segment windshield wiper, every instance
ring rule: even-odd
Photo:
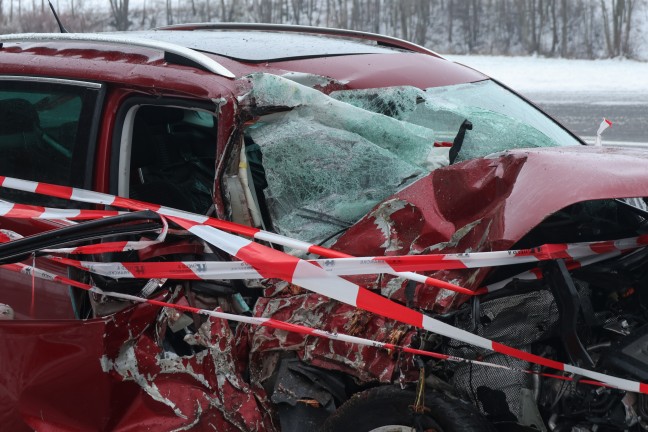
[[[457,157],[461,149],[465,136],[466,130],[472,130],[473,126],[471,122],[466,118],[462,123],[457,134],[449,151],[449,164],[453,164]]]

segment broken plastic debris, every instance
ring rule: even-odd
[[[15,318],[15,314],[13,309],[10,305],[0,303],[0,320],[12,320]]]

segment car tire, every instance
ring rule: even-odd
[[[403,390],[399,387],[393,386],[382,386],[358,393],[346,402],[327,419],[321,428],[319,432],[343,432],[347,431],[362,432],[397,432],[415,430],[422,430],[432,432],[485,432],[494,430],[487,420],[472,406],[465,402],[453,399],[434,391],[426,390],[425,399],[426,413],[420,416],[414,415],[411,409],[415,399],[415,392],[410,389]]]

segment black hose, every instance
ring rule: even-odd
[[[158,229],[162,226],[160,216],[155,212],[146,210],[85,222],[48,231],[10,242],[0,244],[0,264],[5,264],[23,261],[32,253],[37,252],[42,249],[57,247],[80,241],[85,241],[114,235],[147,232]],[[130,222],[145,222],[140,224],[118,225]]]

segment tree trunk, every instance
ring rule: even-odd
[[[142,12],[141,27],[144,27],[146,22],[147,14],[146,4],[146,0],[143,1]]]
[[[614,57],[614,51],[612,42],[612,38],[610,34],[610,30],[609,19],[607,9],[605,4],[605,0],[601,0],[602,20],[603,18],[604,33],[606,45],[609,57]]]
[[[549,4],[551,19],[552,43],[550,52],[552,56],[555,55],[556,48],[558,44],[558,27],[556,9],[556,0],[550,0]]]
[[[621,35],[624,15],[625,4],[625,0],[618,0],[612,2],[614,6],[613,15],[613,36],[614,52],[614,56],[619,56],[621,53]]]
[[[407,19],[409,14],[407,9],[409,5],[409,0],[400,0],[400,6],[399,11],[400,15],[401,35],[402,39],[409,40],[409,34],[408,23]]]
[[[129,0],[110,0],[111,11],[113,15],[113,25],[117,31],[127,31],[130,24],[128,17],[129,13]]]
[[[630,41],[630,37],[632,22],[633,9],[635,4],[634,0],[626,0],[625,21],[625,25],[623,37],[622,47],[622,54],[625,56],[629,56],[631,53]]]
[[[566,58],[568,55],[568,10],[568,5],[567,0],[561,0],[561,22],[562,26],[561,33],[561,57]]]
[[[448,3],[448,20],[447,18],[448,26],[448,43],[452,45],[453,27],[453,10],[454,2],[453,0],[449,0]]]
[[[427,32],[430,25],[430,0],[418,0],[416,4],[415,12],[417,17],[416,29],[414,39],[415,43],[424,46],[427,40]]]
[[[373,32],[376,33],[380,33],[381,7],[382,9],[381,0],[374,0],[374,11]]]
[[[166,9],[167,23],[168,25],[172,25],[173,23],[173,16],[171,4],[171,0],[166,0]]]

